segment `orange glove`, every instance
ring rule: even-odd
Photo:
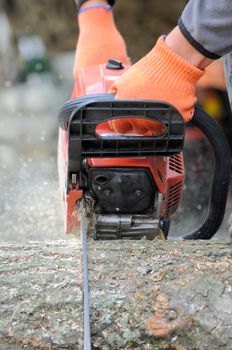
[[[91,6],[98,5],[99,1],[88,1],[83,5],[87,8],[89,5],[89,10],[79,14],[78,18],[78,22],[80,30],[76,50],[74,66],[74,78],[78,79],[79,72],[83,68],[95,65],[107,63],[110,58],[113,58],[127,64],[129,63],[129,59],[127,56],[127,52],[125,43],[121,35],[117,29],[114,20],[112,10],[105,8],[95,8],[91,9]]]
[[[197,81],[203,76],[205,71],[198,68],[190,64],[170,49],[167,46],[163,37],[160,37],[155,46],[147,55],[134,65],[122,76],[113,84],[111,92],[116,93],[116,98],[121,99],[136,99],[157,100],[170,103],[179,110],[186,122],[192,119],[194,111],[194,105],[196,101],[195,93]],[[110,128],[116,132],[120,133],[135,132],[139,134],[143,134],[149,131],[155,132],[153,122],[143,120],[141,121],[129,119],[118,119],[109,123]]]

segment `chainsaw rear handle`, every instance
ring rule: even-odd
[[[200,129],[204,133],[208,140],[214,153],[215,161],[215,166],[211,191],[211,196],[210,196],[208,213],[206,219],[200,228],[183,237],[187,240],[206,240],[211,239],[220,227],[224,217],[228,193],[229,187],[231,168],[231,153],[229,145],[224,133],[218,123],[198,106],[196,106],[194,116],[191,121],[192,124]]]

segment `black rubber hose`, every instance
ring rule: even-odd
[[[224,217],[228,193],[229,187],[231,168],[231,153],[229,145],[223,131],[216,121],[200,108],[201,107],[196,106],[194,118],[191,121],[193,125],[199,128],[206,136],[213,150],[215,158],[215,166],[211,191],[211,197],[210,197],[208,214],[205,221],[200,228],[184,237],[187,240],[196,240],[200,239],[205,240],[211,239],[220,227]]]

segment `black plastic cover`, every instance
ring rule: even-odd
[[[89,189],[92,193],[96,201],[95,211],[98,213],[125,214],[144,214],[149,211],[152,213],[154,209],[155,196],[157,189],[149,170],[142,168],[98,168],[94,169],[89,169]]]

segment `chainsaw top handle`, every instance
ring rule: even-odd
[[[89,95],[67,102],[59,112],[59,126],[68,132],[69,145],[68,156],[69,162],[68,167],[70,173],[76,173],[80,171],[84,159],[89,158],[119,158],[165,156],[170,156],[178,153],[182,151],[184,143],[184,122],[180,113],[173,107],[169,104],[157,101],[151,101],[116,100],[112,94],[100,94],[96,95]],[[102,135],[97,134],[96,130],[99,125],[108,121],[119,118],[135,118],[148,119],[158,123],[162,126],[164,131],[160,134],[156,135],[148,136],[132,134],[106,134]]]

